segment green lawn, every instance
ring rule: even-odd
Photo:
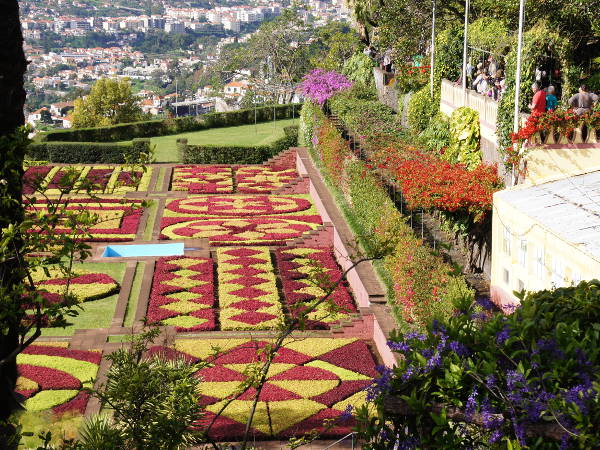
[[[42,336],[71,336],[76,329],[88,329],[110,327],[114,313],[119,293],[107,297],[99,300],[80,303],[83,309],[78,309],[79,315],[72,318],[68,316],[67,321],[71,324],[65,328],[46,328],[42,329]],[[79,267],[88,271],[105,273],[111,276],[120,284],[122,283],[126,268],[126,263],[84,263]]]
[[[215,128],[207,130],[163,136],[151,138],[151,142],[156,144],[156,162],[178,162],[178,156],[176,146],[176,140],[179,138],[187,138],[189,144],[200,145],[238,145],[242,146],[261,145],[267,145],[284,136],[283,127],[294,125],[298,123],[298,119],[289,119],[287,120],[280,120],[273,122],[265,122],[254,125],[247,125],[232,127]]]

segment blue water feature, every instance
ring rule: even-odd
[[[184,255],[184,243],[170,243],[168,244],[151,244],[129,245],[108,245],[102,255],[102,257],[138,257],[161,256],[165,256]]]

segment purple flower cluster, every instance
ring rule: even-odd
[[[321,69],[316,69],[305,75],[302,81],[301,86],[302,93],[311,100],[321,105],[336,93],[349,88],[353,85],[346,77],[334,71],[325,71]]]
[[[381,365],[376,367],[376,370],[380,373],[380,377],[373,379],[373,384],[369,386],[365,389],[367,393],[367,401],[370,402],[374,400],[382,394],[389,391],[391,387],[391,383],[393,375],[393,370],[387,367]]]
[[[504,345],[504,344],[510,337],[510,330],[508,326],[503,326],[505,327],[501,331],[497,333],[496,337],[496,341],[498,345]]]

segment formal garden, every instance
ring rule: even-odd
[[[278,146],[248,141],[228,147],[221,137],[247,135],[251,140],[256,126],[213,128],[195,133],[214,133],[220,161],[214,165],[209,154],[207,164],[147,164],[154,138],[104,144],[57,141],[51,133],[30,146],[23,179],[24,203],[32,220],[31,231],[43,240],[64,235],[88,249],[84,262],[78,262],[73,250],[57,265],[43,261],[31,277],[40,299],[32,302],[26,312],[41,334],[17,359],[19,374],[16,391],[23,396],[27,412],[21,422],[35,432],[52,430],[55,439],[74,437],[84,422],[99,413],[101,404],[90,389],[111,372],[109,355],[148,328],[158,327],[160,336],[146,348],[149,354],[188,362],[200,383],[198,405],[203,414],[195,423],[213,441],[290,439],[315,434],[328,440],[350,433],[355,423],[348,411],[363,404],[382,360],[368,324],[371,312],[360,313],[365,300],[358,301],[354,289],[365,290],[360,276],[347,282],[346,271],[352,267],[351,234],[336,241],[338,223],[329,216],[337,208],[331,198],[323,197],[305,165],[313,166],[307,153],[300,154],[294,146],[297,132],[289,120],[262,123]],[[134,246],[181,242],[184,249],[169,256],[108,257],[107,245]],[[201,162],[210,144],[194,140],[194,133],[169,135],[155,139],[171,139],[180,161]],[[36,317],[36,304],[73,307],[74,313]],[[85,151],[97,145],[130,150],[120,156],[122,164],[107,164],[110,153]],[[268,359],[266,378],[259,388],[251,375]],[[256,398],[250,432],[245,432],[249,412]],[[269,351],[281,335],[283,344],[271,357]],[[64,164],[71,158],[87,158],[87,164]],[[251,164],[239,164],[238,152],[243,152]],[[55,215],[55,221],[35,223],[40,218]],[[289,333],[281,334],[296,320]]]

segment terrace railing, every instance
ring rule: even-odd
[[[585,125],[574,128],[573,132],[567,135],[556,129],[551,129],[547,131],[538,132],[533,135],[528,142],[528,146],[553,145],[586,144],[593,144],[600,145],[600,129],[596,128],[592,128]]]

